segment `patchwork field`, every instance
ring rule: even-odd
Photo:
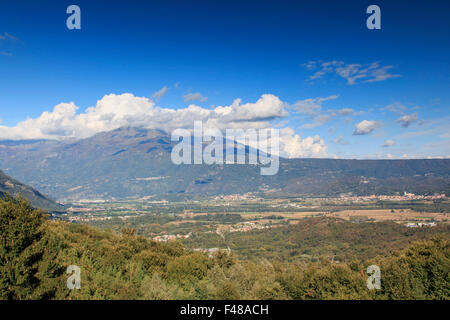
[[[365,218],[377,221],[399,221],[424,220],[428,220],[432,219],[441,222],[449,221],[450,217],[450,213],[428,212],[419,212],[409,209],[394,210],[388,209],[383,209],[367,210],[364,209],[360,210],[344,210],[335,212],[323,211],[289,212],[261,212],[249,213],[239,212],[234,214],[239,214],[246,220],[259,220],[271,217],[282,217],[286,219],[295,220],[312,217],[322,216],[333,217],[349,220],[356,218]],[[191,215],[191,217],[198,217],[207,215],[209,213],[196,213]]]
[[[444,222],[449,220],[449,213],[418,212],[411,210],[407,209],[403,210],[394,210],[394,211],[386,209],[384,210],[346,210],[338,212],[331,213],[327,213],[324,215],[331,217],[338,217],[344,219],[349,220],[353,217],[366,217],[370,219],[374,219],[376,221],[399,221],[422,220],[427,220],[432,219],[438,221]]]

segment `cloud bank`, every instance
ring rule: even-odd
[[[287,104],[274,95],[270,94],[263,94],[255,103],[242,103],[241,99],[237,99],[229,106],[219,106],[212,109],[204,108],[191,103],[187,108],[178,109],[162,108],[156,105],[154,101],[145,97],[137,97],[129,93],[119,95],[113,94],[105,95],[102,99],[98,100],[95,106],[87,108],[84,112],[78,112],[79,108],[74,102],[57,104],[52,111],[46,111],[36,118],[28,118],[13,127],[0,126],[0,139],[62,139],[73,138],[77,139],[86,138],[100,132],[108,131],[127,126],[143,127],[149,129],[159,129],[169,133],[178,128],[192,129],[194,121],[202,121],[204,128],[212,127],[224,130],[228,128],[256,129],[269,128],[273,127],[272,121],[288,116],[286,109]],[[301,139],[290,127],[280,128],[280,155],[288,157],[325,157],[327,148],[323,139],[318,136]],[[160,98],[164,91],[160,90],[156,95]]]

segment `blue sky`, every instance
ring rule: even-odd
[[[372,158],[450,157],[450,78],[450,2],[446,1],[194,1],[18,1],[1,0],[0,6],[0,139],[49,137],[65,135],[81,137],[140,115],[131,110],[129,115],[126,108],[137,108],[143,112],[159,107],[159,111],[151,116],[167,120],[169,109],[179,110],[170,121],[179,123],[220,106],[231,106],[238,97],[245,109],[229,107],[238,115],[247,110],[244,124],[250,127],[265,126],[259,120],[260,112],[269,115],[270,125],[285,129],[287,153],[293,157],[311,156]],[[97,116],[95,124],[87,124],[89,117],[75,119],[71,107],[78,115],[86,112],[86,108],[99,106],[98,101],[111,94],[110,98],[100,103],[110,114],[120,110],[115,122],[101,123],[106,111]],[[67,30],[66,25],[66,9],[71,3],[81,7],[81,30]],[[381,30],[367,30],[366,25],[366,7],[376,3],[381,9]],[[57,117],[42,112],[52,112],[56,105],[72,103],[59,109]],[[263,99],[262,95],[273,95],[279,100]],[[191,104],[202,108],[184,111]],[[82,128],[86,127],[84,135],[72,127]],[[137,97],[147,97],[151,102],[140,101]],[[283,110],[278,109],[278,101],[283,102]],[[266,108],[279,111],[270,113]],[[28,118],[35,121],[22,122]]]

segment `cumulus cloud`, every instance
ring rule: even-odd
[[[390,140],[386,140],[383,145],[383,147],[390,147],[395,145],[397,143],[393,140],[389,139]]]
[[[205,97],[199,93],[189,93],[183,96],[183,98],[184,102],[197,101],[204,102],[209,98]]]
[[[288,114],[285,108],[287,104],[283,102],[277,97],[270,94],[265,94],[255,103],[241,104],[241,99],[235,99],[232,105],[224,107],[219,106],[214,109],[214,113],[220,116],[221,120],[227,122],[263,121],[267,121],[287,116]]]
[[[282,156],[290,158],[309,157],[328,157],[327,150],[327,146],[324,141],[321,137],[317,135],[313,137],[308,137],[301,139],[300,135],[294,133],[294,130],[290,128],[284,128],[280,130],[280,151]]]
[[[284,117],[288,114],[284,108],[284,103],[277,97],[273,95],[263,95],[254,103],[241,104],[241,99],[236,99],[231,106],[220,106],[213,109],[206,109],[192,104],[185,108],[175,110],[156,106],[153,101],[145,97],[137,97],[128,93],[119,95],[111,94],[105,96],[97,102],[96,106],[87,108],[84,112],[77,114],[78,107],[73,103],[62,103],[54,107],[53,111],[45,111],[36,119],[29,118],[19,123],[14,127],[0,127],[0,137],[21,138],[62,138],[66,137],[85,138],[99,132],[111,130],[124,126],[140,126],[148,128],[159,129],[169,132],[176,128],[187,128],[192,127],[195,120],[201,120],[207,125],[218,127],[233,127],[237,126],[258,128],[268,127],[268,120]]]
[[[356,124],[354,133],[352,134],[355,135],[364,135],[368,134],[372,132],[376,129],[382,126],[382,122],[370,120],[371,121],[365,120],[364,120],[357,124]]]
[[[167,92],[168,88],[165,86],[163,87],[159,90],[154,93],[153,93],[151,97],[156,101],[159,101]]]
[[[327,153],[327,149],[328,147],[323,139],[317,135],[313,137],[307,137],[303,139],[290,127],[287,127],[279,129],[279,149],[277,153],[274,149],[276,155],[287,158],[298,158],[303,157],[318,158],[331,157]],[[261,137],[256,140],[248,140],[247,137],[241,136],[236,137],[236,141],[242,144],[247,144],[254,148],[258,148],[258,141]],[[272,144],[270,136],[266,142],[269,147]]]
[[[418,116],[417,112],[409,115],[405,115],[397,119],[396,122],[400,124],[403,127],[408,127],[413,123],[417,122],[418,120]]]
[[[353,85],[359,82],[374,82],[383,81],[390,78],[401,77],[397,74],[392,74],[388,71],[394,67],[392,66],[380,66],[379,62],[375,62],[368,64],[347,64],[342,61],[324,61],[320,60],[318,61],[311,61],[303,65],[309,70],[316,70],[314,74],[309,77],[310,81],[321,78],[327,74],[335,74],[347,80],[347,84]]]
[[[202,121],[204,128],[217,128],[224,130],[229,128],[260,129],[273,127],[270,121],[287,117],[286,104],[277,97],[271,94],[264,94],[254,103],[244,103],[239,99],[234,100],[232,104],[227,106],[219,106],[213,109],[208,109],[192,104],[185,108],[180,109],[162,108],[157,106],[154,101],[145,97],[137,97],[129,93],[119,95],[113,94],[106,95],[93,106],[88,108],[83,112],[79,112],[79,108],[73,102],[67,103],[61,103],[55,106],[52,111],[46,111],[36,118],[28,118],[13,127],[0,126],[0,139],[51,139],[86,138],[100,132],[113,130],[125,126],[133,126],[151,129],[159,129],[169,133],[178,128],[192,129],[194,121]],[[291,128],[281,128],[280,133],[280,155],[288,157],[325,157],[327,147],[322,139],[318,136],[301,139]]]

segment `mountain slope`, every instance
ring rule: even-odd
[[[348,192],[361,195],[378,194],[389,194],[403,191],[425,194],[438,192],[450,194],[450,160],[347,160],[325,159],[280,159],[280,166],[278,174],[271,176],[261,176],[259,165],[173,165],[170,155],[174,144],[165,132],[127,127],[97,134],[89,138],[71,142],[41,141],[23,141],[19,144],[5,143],[0,142],[0,166],[8,173],[58,199],[116,198],[152,196],[161,197],[184,197],[225,194],[242,194],[248,192],[255,192],[264,195],[337,195]]]
[[[53,212],[60,212],[64,211],[64,207],[53,201],[34,189],[6,175],[0,170],[0,196],[7,194],[15,197],[19,195],[19,194],[29,201],[33,207],[42,209],[46,211]]]

